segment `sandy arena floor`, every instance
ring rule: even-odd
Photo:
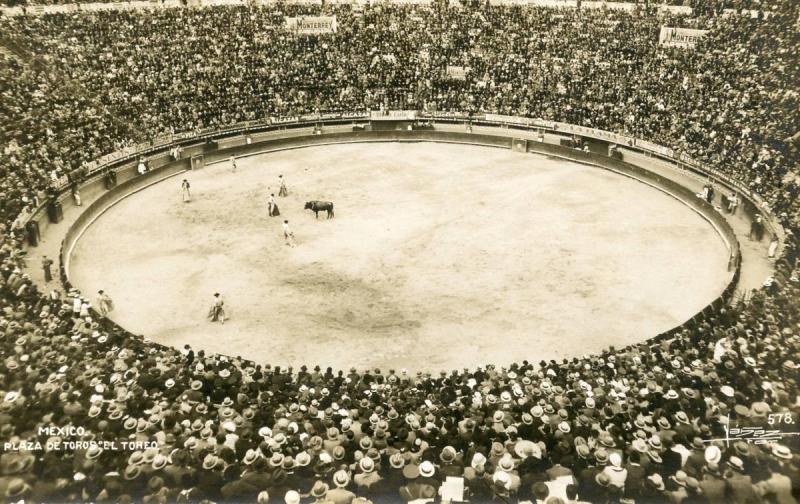
[[[236,174],[224,163],[186,174],[192,184],[193,202],[181,203],[179,175],[121,201],[91,226],[76,246],[70,268],[73,283],[89,294],[105,288],[118,305],[112,317],[126,328],[162,343],[251,358],[263,363],[398,368],[437,370],[573,356],[646,339],[689,318],[722,290],[727,280],[727,250],[708,222],[671,197],[637,181],[598,168],[501,149],[433,143],[381,143],[312,147],[240,159]],[[267,218],[266,199],[281,172],[286,177],[291,196],[277,200],[283,216]],[[230,320],[222,326],[205,319],[215,290],[223,293]],[[302,204],[311,198],[335,201],[335,220],[316,219]],[[281,219],[288,218],[298,240],[296,249],[283,245]]]

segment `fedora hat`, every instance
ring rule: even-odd
[[[289,472],[295,467],[295,462],[292,456],[287,456],[284,457],[281,467],[286,471]]]
[[[712,445],[705,448],[704,459],[708,463],[718,464],[721,459],[722,454],[720,448],[716,446]]]
[[[787,447],[783,445],[779,444],[772,444],[772,454],[777,457],[786,460],[792,460],[792,455],[791,450]]]
[[[739,471],[742,472],[744,471],[744,465],[743,460],[736,456],[732,456],[728,459],[727,463],[730,467]]]
[[[350,482],[350,478],[347,472],[343,470],[339,470],[334,473],[333,478],[333,482],[338,488],[342,488],[347,486]]]
[[[486,457],[482,453],[476,452],[473,456],[472,461],[471,459],[470,465],[473,469],[477,469],[479,467],[483,468],[486,462]]]
[[[600,472],[595,475],[595,480],[599,485],[603,487],[607,487],[611,484],[611,480],[609,475],[604,472]]]
[[[329,489],[328,485],[321,481],[316,481],[313,486],[311,490],[311,494],[313,497],[320,498],[326,495]]]
[[[274,452],[269,460],[270,465],[274,467],[281,467],[283,463],[284,459],[284,455],[280,452]]]
[[[219,461],[219,460],[214,454],[208,454],[204,459],[202,465],[203,469],[210,470],[216,467]]]
[[[663,460],[659,453],[657,451],[650,449],[647,453],[647,454],[651,461],[655,462],[655,463],[659,464],[663,462]]]
[[[22,478],[12,478],[6,487],[5,496],[11,498],[16,498],[21,497],[27,493],[31,488]]]
[[[687,475],[683,470],[678,470],[675,474],[669,477],[672,482],[683,487],[687,486],[686,485]]]
[[[168,461],[167,457],[161,454],[157,454],[152,462],[152,466],[154,470],[159,470],[163,468],[167,465]]]
[[[447,446],[442,449],[440,456],[440,460],[445,463],[451,463],[455,460],[456,456],[455,449],[451,446]]]
[[[390,456],[389,461],[391,467],[397,469],[402,469],[405,465],[405,460],[402,454],[398,452]]]
[[[653,434],[648,440],[648,444],[653,448],[657,450],[660,450],[663,446],[662,442],[659,435],[657,434]]]
[[[402,471],[403,475],[406,479],[411,480],[418,478],[420,474],[418,466],[414,464],[409,464],[404,467]]]
[[[419,466],[419,472],[421,476],[427,478],[432,477],[435,473],[435,467],[432,462],[428,461],[423,461]]]
[[[506,472],[510,472],[514,470],[514,463],[510,455],[505,455],[499,460],[497,464],[499,469]]]
[[[363,473],[369,473],[373,472],[375,468],[374,461],[370,458],[365,456],[360,460],[359,465],[360,468]]]
[[[126,468],[123,474],[124,479],[129,481],[138,478],[141,473],[141,469],[136,465],[130,465],[126,467]]]
[[[655,473],[650,476],[646,478],[646,483],[656,490],[661,491],[665,490],[665,486],[662,478],[660,474]]]
[[[309,453],[304,451],[296,454],[295,458],[295,462],[297,466],[301,467],[305,467],[309,465],[311,461],[311,457]]]
[[[128,460],[128,464],[137,466],[143,463],[144,463],[144,456],[143,452],[139,451],[135,451],[129,456]]]
[[[246,465],[251,465],[258,457],[258,452],[252,449],[248,449],[245,454],[245,455],[242,460],[242,463]]]
[[[103,450],[97,445],[92,444],[87,450],[86,453],[86,458],[90,460],[93,460],[97,458],[102,454]]]

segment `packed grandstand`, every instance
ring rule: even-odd
[[[0,59],[2,259],[1,298],[0,494],[8,501],[180,502],[385,502],[441,499],[440,490],[449,475],[462,477],[471,502],[795,502],[800,496],[800,445],[793,435],[762,443],[729,439],[729,424],[776,430],[776,417],[798,430],[800,362],[798,211],[800,39],[797,1],[748,2],[769,15],[725,14],[701,2],[690,15],[651,12],[643,5],[631,10],[491,6],[281,5],[122,10],[0,17]],[[53,196],[56,182],[104,155],[156,137],[247,121],[317,112],[366,111],[375,109],[459,110],[543,118],[612,131],[671,147],[738,181],[763,199],[763,213],[775,216],[787,234],[773,274],[752,297],[706,311],[669,337],[564,361],[536,362],[535,346],[516,363],[432,374],[372,369],[333,370],[312,362],[298,369],[160,346],[95,317],[72,313],[74,293],[41,292],[25,272],[23,216]],[[284,29],[284,16],[336,14],[337,33],[298,38]],[[710,30],[694,49],[659,47],[659,28],[664,25]],[[88,442],[75,450],[36,450],[56,438]],[[103,442],[122,439],[140,443],[135,451],[103,449]],[[447,65],[470,68],[461,80],[443,71]]]

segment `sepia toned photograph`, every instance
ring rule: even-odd
[[[800,495],[800,3],[794,0],[192,0],[0,0],[0,504],[54,503],[461,504],[799,504]]]

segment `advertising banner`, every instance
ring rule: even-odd
[[[625,2],[616,2],[594,1],[584,1],[580,3],[582,8],[593,9],[623,10],[628,12],[632,12],[637,8],[637,4],[633,3]]]
[[[662,26],[659,37],[659,42],[660,46],[669,47],[694,48],[699,40],[703,38],[708,32],[708,30],[703,30],[683,28],[678,28]]]
[[[660,155],[672,158],[674,153],[672,149],[661,145],[655,144],[646,140],[636,139],[635,142],[635,146],[640,148],[646,150],[653,152]]]
[[[285,17],[287,30],[294,32],[301,35],[317,35],[337,32],[337,21],[336,16],[303,16],[299,17]]]
[[[416,120],[416,110],[385,110],[383,111],[379,110],[370,112],[370,119],[379,121],[382,120]]]
[[[512,116],[488,113],[484,116],[486,121],[502,123],[507,124],[526,125],[530,125],[533,120],[529,118],[517,116]]]
[[[555,125],[557,131],[603,140],[620,145],[630,146],[634,146],[634,139],[633,138],[607,131],[586,127],[556,122]]]
[[[660,14],[665,14],[688,15],[692,15],[693,11],[692,7],[688,6],[672,5],[659,5],[658,10]]]
[[[446,70],[446,75],[448,79],[464,81],[466,80],[466,74],[469,72],[470,68],[468,67],[452,65],[447,65]]]

